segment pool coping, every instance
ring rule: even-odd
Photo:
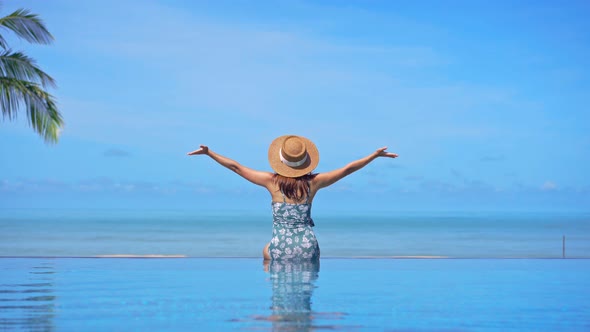
[[[500,256],[496,257],[463,257],[441,256],[329,256],[325,257],[321,257],[321,260],[409,260],[589,260],[590,257],[528,257],[524,256],[520,257],[504,257]],[[91,256],[0,256],[0,259],[223,259],[258,259],[262,260],[262,257],[234,256],[197,256],[175,255],[95,255]]]

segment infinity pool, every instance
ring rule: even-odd
[[[590,331],[590,260],[570,259],[322,259],[321,264],[272,264],[264,266],[260,259],[232,258],[0,258],[0,330],[37,331],[213,331],[235,330],[290,331],[329,330],[364,331]]]

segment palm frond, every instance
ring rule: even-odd
[[[7,50],[0,53],[0,76],[18,79],[31,82],[40,83],[44,88],[48,86],[55,87],[56,85],[54,79],[47,74],[36,65],[35,60],[20,52],[13,52]]]
[[[7,43],[4,37],[0,34],[0,47],[5,50],[9,48]]]
[[[6,79],[0,76],[0,106],[2,113],[3,118],[7,118],[11,120],[15,119],[17,115],[16,111],[20,108],[22,101],[19,97],[21,95],[20,90],[24,88],[20,85],[20,81],[12,79]]]
[[[50,32],[48,31],[43,22],[36,14],[31,14],[29,10],[25,9],[19,9],[14,12],[4,17],[0,18],[0,27],[3,27],[15,33],[19,37],[31,43],[50,44],[54,39]],[[7,45],[5,39],[0,36],[0,46],[5,49],[7,49]]]
[[[52,143],[56,143],[59,137],[60,131],[63,126],[63,120],[58,110],[54,97],[43,89],[39,84],[7,77],[0,77],[0,105],[4,117],[11,119],[16,117],[17,111],[22,105],[25,108],[30,126],[39,134],[43,137],[46,142]]]

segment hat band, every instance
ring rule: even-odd
[[[297,167],[302,165],[306,162],[308,157],[307,154],[300,160],[295,162],[292,162],[285,159],[282,154],[282,147],[279,151],[279,156],[282,163],[290,167]]]

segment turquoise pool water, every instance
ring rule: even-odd
[[[189,258],[167,259],[93,258],[0,258],[0,330],[31,331],[212,331],[237,330],[288,331],[332,330],[363,331],[590,331],[590,259],[322,259],[321,265],[263,265],[261,259],[245,258]]]

